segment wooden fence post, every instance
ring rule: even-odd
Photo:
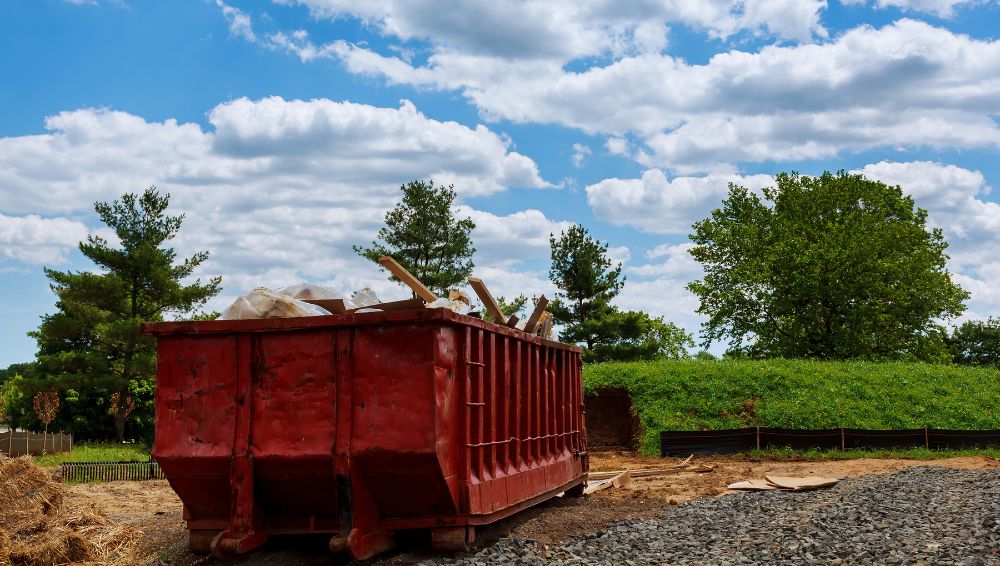
[[[760,426],[756,427],[756,446],[757,450],[760,450],[761,446],[760,441]]]
[[[929,432],[928,427],[925,426],[924,432],[925,440],[925,448],[929,450]]]
[[[841,450],[843,451],[847,450],[846,449],[845,436],[845,431],[843,427],[840,428]]]

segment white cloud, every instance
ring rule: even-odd
[[[588,146],[577,143],[573,143],[573,154],[571,158],[571,161],[575,168],[581,168],[586,158],[592,154],[592,150]]]
[[[91,213],[94,201],[107,201],[154,184],[171,195],[171,210],[188,215],[175,245],[181,255],[208,249],[212,254],[200,272],[204,275],[223,274],[226,296],[212,305],[218,309],[235,294],[259,285],[280,286],[304,280],[319,281],[347,290],[370,284],[388,298],[406,295],[372,264],[354,255],[350,245],[370,243],[381,225],[385,211],[398,200],[400,184],[416,178],[454,184],[460,198],[492,194],[513,187],[548,187],[531,159],[510,150],[510,141],[481,126],[473,128],[427,118],[405,100],[397,109],[326,100],[296,101],[273,97],[255,101],[241,98],[215,107],[207,114],[212,129],[173,121],[149,122],[136,115],[104,109],[87,109],[61,113],[46,120],[47,134],[0,138],[0,197],[6,215],[0,218],[0,254],[15,262],[56,263],[87,233],[82,224],[65,216],[96,223]],[[481,256],[515,272],[518,261],[547,256],[547,232],[561,226],[533,209],[499,217],[466,208],[480,224],[483,241]]]
[[[596,217],[620,225],[629,225],[648,232],[666,234],[689,234],[694,221],[705,217],[728,193],[728,183],[732,182],[756,191],[773,183],[773,177],[766,175],[741,176],[737,175],[711,175],[700,177],[679,177],[669,180],[661,170],[651,169],[644,172],[640,179],[609,178],[586,187],[587,199]]]
[[[689,253],[695,244],[688,242],[677,244],[662,244],[649,251],[646,255],[647,259],[660,261],[630,268],[628,272],[643,276],[666,276],[685,281],[691,281],[701,277],[703,271],[700,265]]]
[[[367,23],[384,35],[404,41],[426,41],[438,49],[512,59],[553,59],[566,60],[609,53],[613,55],[632,52],[658,52],[666,46],[667,24],[681,24],[704,31],[713,37],[725,38],[742,31],[774,35],[781,38],[808,41],[815,34],[824,35],[818,14],[827,6],[825,0],[785,0],[775,7],[773,0],[726,0],[643,2],[624,4],[607,0],[583,3],[566,0],[507,0],[473,3],[457,1],[395,0],[356,2],[345,0],[278,0],[282,3],[307,5],[316,17],[329,18],[355,17]]]
[[[617,154],[627,150],[621,136],[631,133],[646,146],[629,153],[646,166],[668,168],[679,173],[712,171],[727,163],[819,159],[877,148],[1000,148],[1000,127],[993,118],[1000,110],[1000,41],[978,40],[918,21],[904,19],[878,29],[861,25],[823,44],[769,45],[756,52],[731,51],[717,54],[704,64],[692,64],[665,54],[635,51],[580,71],[566,71],[567,58],[513,58],[442,42],[420,66],[358,46],[341,42],[312,50],[341,60],[350,73],[380,77],[392,84],[408,84],[424,88],[461,91],[488,119],[560,124],[587,132],[612,135],[608,148]],[[775,8],[747,4],[742,18]],[[780,10],[787,18],[799,13],[788,7]]]
[[[569,228],[574,223],[549,220],[541,211],[529,209],[502,216],[461,206],[458,211],[460,216],[470,216],[476,225],[473,235],[473,241],[477,248],[477,254],[475,258],[477,265],[504,266],[508,267],[528,260],[548,260],[550,253],[549,234],[557,234]]]
[[[948,18],[952,17],[957,6],[978,4],[983,2],[983,0],[875,0],[875,5],[879,8],[883,9],[892,7],[901,9],[905,11],[920,12],[932,14],[942,18]],[[867,4],[869,0],[839,0],[844,4]]]
[[[88,230],[83,223],[65,218],[43,218],[35,214],[20,216],[10,216],[0,213],[0,256],[31,264],[58,264],[66,261],[68,251],[87,236]]]
[[[241,10],[226,4],[221,0],[215,0],[217,7],[219,7],[228,23],[230,34],[234,37],[240,37],[254,43],[257,39],[252,27],[252,22],[250,16]]]

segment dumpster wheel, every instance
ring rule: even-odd
[[[434,549],[439,551],[456,552],[464,552],[470,550],[475,539],[475,527],[470,525],[468,526],[436,528],[431,529],[431,542]]]
[[[217,536],[220,531],[216,530],[189,530],[189,548],[192,553],[197,554],[209,554],[211,551],[211,546],[213,539]]]

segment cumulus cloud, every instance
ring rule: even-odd
[[[728,184],[732,182],[752,190],[758,190],[773,183],[773,177],[766,175],[741,176],[737,175],[711,175],[699,177],[678,177],[670,180],[660,169],[649,169],[638,179],[609,178],[586,187],[587,201],[597,217],[615,224],[632,226],[648,232],[664,234],[689,234],[694,221],[704,217],[719,204],[728,192]]]
[[[566,70],[567,58],[508,58],[457,42],[437,44],[422,66],[341,41],[309,49],[340,60],[351,73],[381,77],[388,83],[462,92],[487,119],[505,119],[517,122],[556,123],[589,133],[612,135],[609,151],[623,152],[622,136],[633,133],[643,146],[629,153],[642,164],[687,173],[711,171],[726,163],[819,159],[877,148],[947,148],[1000,147],[1000,127],[993,118],[1000,110],[1000,41],[978,40],[915,20],[905,19],[878,28],[858,26],[825,43],[766,46],[755,52],[732,50],[714,55],[706,64],[693,64],[663,53],[634,51],[579,71]],[[746,6],[743,18],[763,9]],[[795,9],[779,10],[789,18]]]
[[[315,17],[332,18],[354,17],[374,27],[383,35],[405,41],[427,41],[436,48],[458,50],[471,54],[520,59],[541,58],[566,60],[608,53],[657,52],[666,46],[666,25],[682,23],[719,39],[744,31],[804,41],[825,33],[819,21],[819,14],[826,6],[825,0],[727,0],[644,2],[624,4],[607,0],[582,3],[569,0],[512,0],[472,3],[458,1],[392,0],[353,2],[346,0],[281,0],[281,3],[307,5]]]
[[[471,217],[477,226],[472,235],[477,249],[476,264],[507,267],[520,263],[527,259],[544,259],[549,257],[550,249],[549,236],[568,229],[574,223],[549,219],[540,211],[532,209],[520,211],[503,216],[473,209],[467,206],[461,206],[458,211],[461,216]]]
[[[461,198],[493,194],[511,187],[542,188],[552,186],[539,176],[534,161],[509,149],[510,141],[482,126],[473,128],[427,118],[406,100],[396,109],[324,100],[300,101],[273,97],[260,100],[239,99],[214,107],[207,115],[212,128],[169,120],[153,123],[133,114],[105,109],[87,109],[61,113],[46,119],[46,134],[0,138],[0,202],[4,202],[4,215],[0,215],[0,256],[19,262],[56,263],[87,233],[83,221],[96,225],[91,206],[154,184],[172,196],[172,210],[188,215],[176,244],[179,252],[212,251],[201,273],[225,275],[226,298],[257,285],[279,286],[307,279],[350,289],[369,284],[391,299],[406,292],[387,281],[374,265],[356,256],[349,247],[373,240],[386,212],[399,198],[399,185],[413,179],[432,179],[441,184],[453,183]],[[542,245],[549,231],[562,227],[534,209],[496,217],[465,207],[480,225],[477,234],[500,243],[482,245],[481,257],[515,270],[514,252],[523,260],[548,256]]]
[[[44,218],[35,214],[20,216],[10,216],[0,213],[0,256],[31,264],[57,264],[66,262],[68,251],[87,236],[88,231],[84,223],[64,218]]]

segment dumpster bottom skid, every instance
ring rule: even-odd
[[[144,331],[157,337],[156,432],[153,455],[183,503],[192,551],[222,558],[249,552],[276,535],[312,534],[329,536],[329,550],[364,560],[391,548],[397,531],[428,530],[432,546],[445,551],[468,549],[475,539],[475,527],[496,521],[564,492],[581,495],[587,472],[580,349],[441,309],[284,319],[152,323]]]

